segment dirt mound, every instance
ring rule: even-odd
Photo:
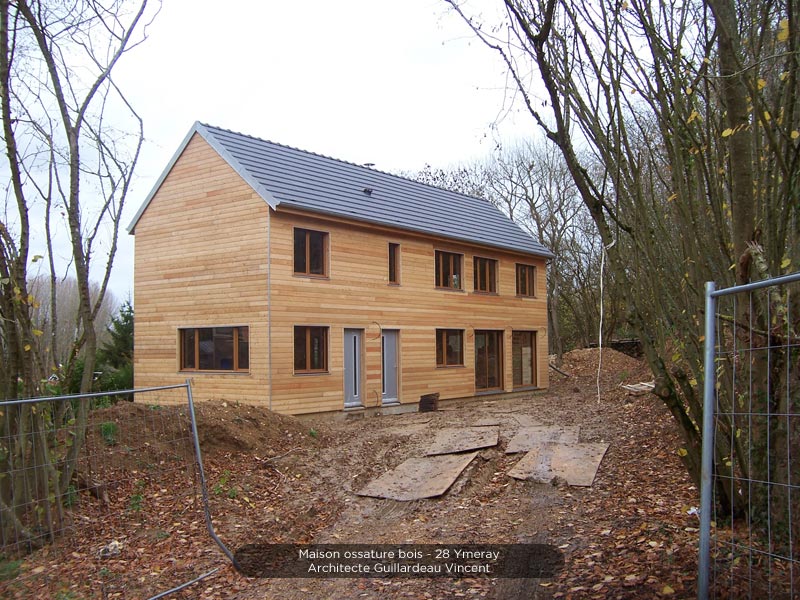
[[[560,368],[571,375],[580,377],[591,376],[596,376],[599,364],[601,364],[601,376],[612,376],[617,379],[619,383],[629,383],[650,380],[652,376],[644,360],[636,359],[618,351],[608,348],[599,349],[595,348],[572,350],[563,356],[563,362]]]
[[[263,407],[225,402],[202,402],[195,404],[198,434],[202,452],[210,455],[237,452],[252,452],[264,458],[275,456],[292,448],[317,446],[327,434],[317,425],[310,425],[296,418],[276,413]],[[189,440],[191,433],[187,406],[178,405],[155,406],[136,402],[120,402],[113,406],[93,411],[87,439],[93,446],[126,446],[156,454],[174,445],[179,440]],[[144,436],[149,443],[143,447],[140,440]]]
[[[318,425],[311,426],[294,417],[279,414],[258,406],[212,402],[205,402],[196,404],[199,438],[203,452],[225,452],[252,451],[264,457],[274,456],[293,448],[315,445],[325,434]]]

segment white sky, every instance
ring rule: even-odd
[[[123,222],[127,225],[195,120],[356,163],[374,163],[381,171],[418,170],[428,163],[438,168],[487,157],[499,139],[510,142],[533,132],[533,124],[521,113],[506,115],[498,131],[492,131],[492,124],[508,105],[505,70],[498,56],[476,40],[443,0],[352,0],[256,1],[164,0],[164,6],[149,31],[149,39],[125,57],[115,72],[115,79],[144,120],[146,143]],[[132,292],[133,237],[123,231],[112,279],[112,291],[122,301]]]

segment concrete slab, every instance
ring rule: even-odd
[[[401,501],[409,501],[440,496],[446,492],[462,472],[478,454],[478,451],[466,454],[452,454],[408,459],[397,467],[374,480],[356,493],[359,495],[391,499]]]
[[[565,479],[569,485],[576,486],[591,487],[597,471],[608,446],[606,443],[589,443],[567,444],[547,442],[527,453],[512,469],[508,471],[508,475],[517,479],[532,480],[541,483],[549,483],[553,478],[558,477]]]
[[[467,427],[465,428],[446,428],[438,430],[434,439],[425,454],[429,456],[457,453],[489,447],[497,446],[499,437],[499,427]]]
[[[507,454],[531,451],[544,443],[553,442],[558,442],[568,444],[577,444],[579,437],[579,426],[558,426],[536,425],[523,427],[510,439],[505,451]]]

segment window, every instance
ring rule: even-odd
[[[532,331],[514,331],[512,335],[512,349],[513,383],[514,387],[532,386],[536,385],[536,351],[535,347],[536,333]]]
[[[497,261],[486,258],[474,257],[474,289],[476,292],[491,293],[497,293]]]
[[[443,288],[458,289],[462,289],[461,279],[462,267],[462,255],[443,251],[435,251],[435,271],[436,287]]]
[[[323,232],[294,228],[294,273],[303,275],[322,276],[327,275],[327,242],[328,234]]]
[[[389,243],[388,248],[388,275],[389,283],[395,285],[399,285],[400,282],[399,277],[399,269],[400,245],[396,243]]]
[[[249,327],[216,327],[214,328],[187,328],[179,330],[180,342],[180,369],[184,371],[249,371]]]
[[[436,329],[436,361],[437,367],[463,366],[463,330],[453,329]]]
[[[485,331],[475,330],[475,386],[477,390],[503,389],[503,348],[502,331]]]
[[[531,297],[535,296],[535,281],[536,271],[535,266],[523,264],[516,264],[516,292],[518,296],[526,296]]]
[[[328,372],[328,327],[310,326],[294,326],[294,369],[296,373],[309,373]]]

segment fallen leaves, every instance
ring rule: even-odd
[[[564,370],[574,375],[568,379],[553,375],[551,391],[520,400],[464,402],[454,411],[392,416],[326,425],[279,416],[259,408],[234,404],[200,405],[200,428],[213,519],[219,536],[233,549],[242,543],[290,542],[501,543],[534,540],[552,544],[563,550],[567,566],[556,578],[534,582],[542,593],[558,598],[688,597],[695,594],[697,518],[685,511],[699,502],[676,453],[681,442],[664,407],[650,395],[630,397],[616,386],[622,381],[646,381],[652,377],[640,361],[604,348],[601,374],[602,398],[596,401],[597,350],[577,350],[564,356]],[[262,598],[352,597],[377,598],[501,597],[498,580],[363,580],[334,582],[327,580],[246,580],[229,567],[207,534],[197,488],[188,482],[186,467],[169,469],[165,445],[154,438],[128,462],[107,508],[88,496],[83,520],[67,553],[44,550],[28,558],[23,568],[39,575],[53,575],[78,597],[139,598],[170,588],[222,564],[221,570],[176,598],[256,600]],[[563,489],[511,480],[505,475],[514,460],[500,453],[477,462],[454,492],[438,499],[408,504],[359,498],[351,492],[425,445],[436,428],[474,422],[489,416],[517,424],[527,419],[580,426],[582,440],[611,443],[592,489]],[[100,560],[97,551],[118,540],[120,553]],[[167,477],[151,477],[148,462],[157,464]],[[138,511],[130,509],[131,496],[141,494]],[[39,597],[53,597],[61,588],[54,588]]]

